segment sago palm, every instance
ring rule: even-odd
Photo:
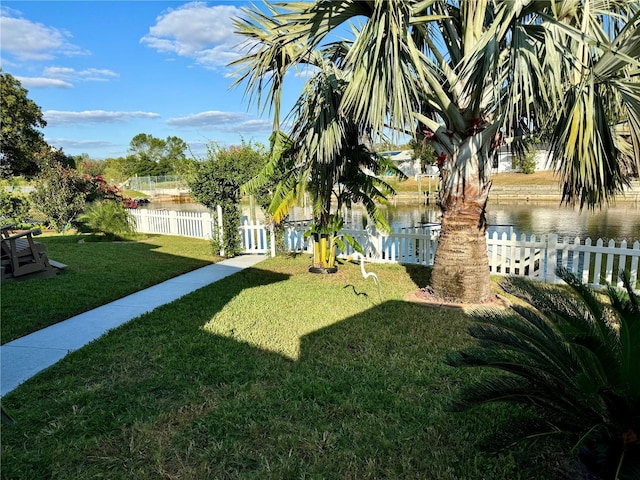
[[[640,475],[640,303],[625,275],[626,292],[609,288],[609,303],[601,301],[597,295],[564,269],[557,274],[572,287],[574,295],[557,287],[520,279],[505,280],[502,284],[505,290],[530,303],[533,307],[513,305],[513,311],[479,310],[472,315],[477,322],[470,330],[471,335],[480,341],[477,347],[451,355],[448,360],[451,365],[483,367],[498,371],[503,375],[487,377],[461,390],[456,406],[465,409],[485,402],[514,402],[530,407],[539,413],[551,432],[569,434],[582,452],[584,461],[605,478],[637,478],[632,475]]]
[[[590,206],[606,203],[626,184],[625,160],[635,169],[640,161],[640,7],[638,1],[622,0],[367,0],[331,0],[311,2],[285,2],[248,9],[237,25],[239,33],[247,37],[251,50],[236,63],[251,99],[272,109],[275,129],[279,128],[281,99],[287,76],[308,63],[311,54],[331,51],[335,35],[348,38],[340,44],[348,50],[340,59],[340,69],[347,73],[337,113],[350,118],[377,139],[390,130],[412,134],[431,143],[437,153],[442,181],[441,197],[442,225],[431,282],[437,296],[463,302],[482,302],[491,295],[485,232],[485,212],[490,190],[490,159],[504,137],[518,150],[528,134],[542,127],[552,132],[553,162],[564,188],[564,202]]]

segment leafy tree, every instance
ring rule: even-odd
[[[45,164],[35,181],[35,190],[31,195],[33,205],[47,217],[47,222],[56,232],[61,233],[75,220],[85,207],[87,183],[77,171],[58,163],[54,166]]]
[[[476,323],[469,331],[479,342],[476,347],[451,355],[448,360],[452,366],[487,367],[500,375],[486,376],[461,391],[455,405],[459,409],[465,409],[489,402],[511,402],[524,405],[540,414],[545,430],[570,436],[581,451],[583,460],[603,479],[639,478],[640,465],[640,299],[634,292],[627,275],[622,274],[626,292],[610,287],[608,304],[571,274],[562,268],[557,274],[570,285],[576,295],[572,295],[556,287],[514,278],[505,280],[502,285],[506,290],[536,307],[513,305],[511,311],[487,310],[474,313]]]
[[[374,139],[384,138],[388,129],[403,132],[421,131],[435,149],[441,177],[442,227],[430,284],[438,297],[474,304],[486,300],[491,294],[485,231],[485,212],[490,190],[491,158],[501,131],[518,147],[537,126],[540,118],[547,118],[554,125],[551,144],[555,168],[563,184],[564,202],[588,207],[604,204],[623,188],[627,180],[622,158],[640,162],[640,41],[640,19],[637,2],[584,0],[514,1],[482,0],[334,0],[327,1],[266,4],[267,12],[251,6],[237,23],[237,30],[250,41],[251,48],[240,62],[240,80],[247,80],[247,91],[262,106],[271,105],[276,129],[280,122],[280,101],[287,74],[307,64],[312,51],[327,56],[336,45],[329,34],[354,34],[339,44],[349,51],[339,59],[346,89],[335,108],[342,116],[349,117]],[[343,28],[349,21],[356,25],[348,31]]]
[[[5,73],[0,69],[0,159],[0,177],[7,177],[14,175],[34,176],[40,168],[34,155],[47,146],[42,133],[37,129],[46,126],[40,107],[27,97],[28,92],[12,75]]]
[[[195,176],[189,183],[190,188],[194,199],[211,209],[221,206],[223,213],[223,227],[224,231],[222,242],[217,238],[214,248],[219,251],[224,251],[224,255],[231,257],[241,252],[239,229],[241,219],[240,202],[240,187],[250,179],[265,163],[267,154],[263,146],[249,142],[242,141],[241,145],[223,148],[212,142],[207,147],[207,158],[198,165]]]
[[[55,166],[59,164],[65,167],[76,169],[76,162],[74,157],[66,155],[62,150],[45,144],[39,151],[34,153],[34,157],[38,166],[39,171],[46,166]]]
[[[89,175],[93,177],[100,175],[104,175],[107,165],[106,161],[99,161],[91,159],[88,154],[84,153],[74,157],[76,168],[80,172]]]
[[[413,139],[408,143],[412,151],[412,161],[419,160],[421,167],[421,172],[425,172],[425,167],[429,165],[435,165],[437,162],[437,156],[435,151],[430,142],[429,143],[424,137],[421,141]]]
[[[380,153],[394,151],[400,151],[412,148],[411,147],[410,142],[406,144],[399,145],[390,141],[386,140],[381,142],[374,145],[373,150]]]
[[[177,170],[185,170],[185,163],[189,163],[185,153],[188,147],[186,143],[180,138],[175,136],[171,136],[164,140],[148,134],[140,133],[131,139],[129,150],[129,154],[126,158],[125,167],[125,172],[127,176],[139,175],[140,176],[158,176],[171,174]]]
[[[126,159],[123,157],[119,157],[117,158],[108,158],[104,160],[105,166],[103,176],[111,180],[112,179],[117,182],[125,181],[129,177],[126,173]]]

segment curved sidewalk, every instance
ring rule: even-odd
[[[8,393],[28,379],[57,362],[69,353],[80,348],[111,330],[141,315],[239,271],[253,266],[267,257],[260,255],[242,255],[218,263],[209,265],[166,281],[30,334],[0,346],[0,397]]]

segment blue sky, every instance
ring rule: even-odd
[[[233,80],[227,64],[239,55],[238,45],[242,40],[233,33],[232,18],[239,15],[246,2],[102,1],[19,1],[3,0],[1,5],[0,42],[0,59],[2,70],[20,80],[28,95],[41,109],[47,124],[43,131],[46,141],[69,155],[88,154],[92,159],[126,156],[131,139],[140,132],[163,138],[175,135],[186,141],[196,156],[203,156],[205,144],[211,141],[227,146],[240,143],[241,138],[267,144],[272,125],[268,115],[258,116],[258,110],[243,99],[243,86],[230,90]],[[300,92],[302,79],[292,77],[284,97],[287,110]]]

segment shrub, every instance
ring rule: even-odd
[[[134,222],[133,216],[125,206],[121,203],[109,200],[93,202],[78,219],[81,222],[93,232],[104,234],[107,239],[116,240],[135,233]]]
[[[504,290],[530,303],[535,309],[513,305],[512,311],[502,312],[484,310],[475,312],[473,316],[477,322],[470,330],[470,334],[480,341],[477,347],[451,355],[447,361],[454,366],[488,367],[505,373],[483,379],[462,390],[454,407],[464,409],[486,402],[513,402],[525,405],[539,412],[544,421],[553,431],[569,435],[579,449],[582,461],[593,471],[604,478],[637,478],[640,473],[640,312],[638,296],[633,292],[627,275],[621,273],[626,288],[623,292],[612,287],[608,289],[609,304],[571,274],[561,269],[558,274],[572,289],[569,295],[562,289],[514,278],[503,281]]]
[[[26,224],[30,208],[29,198],[23,195],[16,195],[9,192],[2,188],[0,188],[0,216],[5,218],[1,221],[4,223],[11,223],[18,228]]]
[[[522,173],[526,174],[530,174],[534,173],[537,165],[535,158],[535,149],[531,148],[525,151],[524,156],[517,156],[515,160],[515,165]]]
[[[135,201],[129,198],[125,198],[120,188],[115,185],[109,185],[101,175],[93,176],[85,174],[81,177],[87,182],[87,189],[86,187],[87,196],[86,200],[89,202],[93,202],[101,200],[108,200],[120,203],[129,208],[137,208],[137,205]]]
[[[241,238],[238,230],[241,222],[240,199],[240,186],[249,180],[265,163],[266,153],[261,145],[243,142],[240,146],[234,146],[224,149],[213,143],[207,146],[207,159],[199,163],[194,178],[190,180],[189,185],[194,199],[211,209],[221,206],[223,218],[223,239],[213,239],[213,247],[215,252],[224,251],[225,256],[232,257],[242,252]]]
[[[57,163],[53,165],[45,165],[36,179],[35,184],[36,191],[31,194],[33,205],[46,216],[48,224],[59,233],[69,226],[84,209],[86,196],[86,181],[73,169]]]

